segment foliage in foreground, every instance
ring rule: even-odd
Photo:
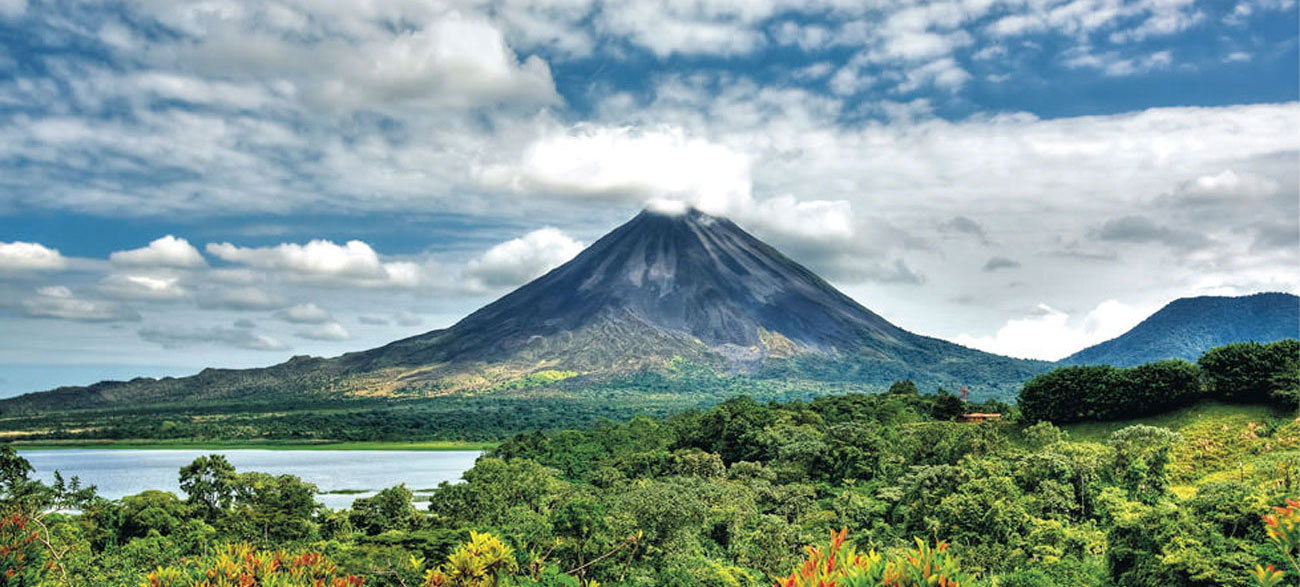
[[[1264,517],[1268,537],[1289,564],[1294,578],[1300,581],[1300,563],[1297,559],[1300,555],[1300,501],[1288,499],[1285,506],[1276,506],[1275,513]],[[1256,580],[1259,587],[1271,587],[1284,584],[1287,573],[1270,564],[1266,566],[1257,565],[1252,571],[1252,575]]]
[[[805,547],[809,556],[800,567],[789,575],[776,581],[776,587],[914,587],[934,585],[940,587],[957,587],[973,584],[974,578],[961,570],[956,559],[950,555],[947,543],[940,542],[932,546],[917,538],[915,548],[895,555],[883,555],[874,550],[860,552],[851,544],[846,542],[847,528],[832,533],[829,545],[824,551],[812,546]]]
[[[211,555],[184,559],[178,564],[158,568],[146,576],[143,587],[219,587],[232,586],[249,587],[253,586],[272,587],[358,587],[365,584],[364,578],[339,572],[336,564],[321,553],[309,551],[291,552],[283,550],[261,551],[248,544],[232,544],[219,547]]]
[[[882,395],[852,394],[779,404],[736,398],[710,409],[562,431],[521,434],[485,455],[457,482],[415,497],[405,486],[388,488],[343,510],[327,510],[314,501],[314,487],[293,476],[237,471],[219,454],[197,459],[180,471],[181,495],[151,490],[117,500],[101,499],[72,483],[45,484],[32,480],[30,466],[9,447],[0,447],[0,511],[44,525],[38,539],[20,543],[30,561],[16,585],[139,586],[153,571],[155,580],[203,581],[232,569],[282,569],[304,554],[300,574],[324,581],[363,579],[368,586],[603,585],[767,585],[831,566],[863,583],[929,579],[1006,586],[1242,586],[1293,581],[1294,546],[1280,550],[1278,539],[1294,536],[1288,513],[1268,507],[1300,493],[1300,423],[1258,409],[1238,418],[1208,411],[1207,419],[1173,427],[1116,423],[1099,434],[1077,436],[1046,421],[1023,427],[1008,406],[968,404],[949,393],[926,394],[902,381]],[[1007,422],[961,423],[952,419],[963,411],[1001,411]],[[806,553],[800,545],[818,543],[834,528],[840,543]],[[254,558],[220,561],[233,542]],[[845,559],[844,527],[853,528],[857,551]],[[252,583],[295,580],[277,571]],[[812,577],[847,586],[845,577]],[[10,538],[23,538],[27,521]],[[1271,512],[1277,524],[1260,523]]]

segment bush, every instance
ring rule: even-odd
[[[1119,396],[1104,415],[1105,419],[1124,419],[1152,415],[1192,403],[1202,396],[1201,373],[1197,365],[1181,360],[1166,360],[1120,370],[1118,384]]]
[[[339,572],[335,564],[325,555],[313,551],[291,552],[282,550],[262,552],[247,544],[232,544],[220,547],[207,556],[182,560],[176,564],[158,568],[145,577],[143,587],[189,587],[197,585],[238,585],[245,586],[274,585],[278,587],[355,587],[364,585],[364,578]]]
[[[403,484],[382,490],[372,497],[355,499],[349,515],[349,521],[353,527],[369,535],[376,535],[389,530],[409,530],[417,528],[421,524],[423,517],[413,504],[413,492]]]
[[[1065,423],[1099,418],[1098,404],[1105,404],[1103,396],[1116,387],[1119,370],[1109,366],[1071,366],[1056,369],[1038,376],[1025,383],[1020,394],[1019,403],[1023,419],[1028,422],[1048,421],[1056,423]]]
[[[1201,396],[1200,371],[1196,365],[1182,360],[1168,360],[1122,369],[1106,366],[1073,366],[1060,368],[1036,377],[1025,384],[1020,395],[1022,418],[1028,422],[1049,421],[1057,424],[1089,420],[1120,420],[1157,414],[1193,401]]]
[[[805,547],[809,555],[802,565],[788,576],[777,581],[778,587],[820,587],[826,585],[838,585],[907,587],[936,585],[954,587],[973,584],[974,578],[962,570],[945,543],[939,542],[932,547],[920,539],[916,539],[916,547],[898,556],[887,556],[871,550],[863,554],[846,541],[847,528],[832,532],[829,546],[824,552],[813,546]]]
[[[40,540],[40,529],[28,518],[22,515],[15,514],[0,518],[0,569],[4,570],[0,577],[0,585],[15,586],[38,585],[50,576],[51,567],[46,563],[47,555],[46,547]]]
[[[1300,341],[1289,339],[1265,345],[1255,342],[1235,343],[1208,350],[1198,361],[1207,387],[1211,394],[1226,400],[1249,403],[1270,403],[1295,408],[1300,397]]]

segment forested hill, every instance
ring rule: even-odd
[[[1286,293],[1260,293],[1241,297],[1207,296],[1177,299],[1119,337],[1082,350],[1059,362],[1068,365],[1106,364],[1121,367],[1168,359],[1194,360],[1208,349],[1232,343],[1251,341],[1265,343],[1300,337],[1300,297]]]

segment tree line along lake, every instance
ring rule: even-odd
[[[355,499],[374,495],[378,490],[402,484],[417,492],[434,488],[443,482],[456,482],[474,463],[482,451],[472,450],[327,450],[201,449],[79,449],[20,449],[19,454],[31,462],[39,479],[50,483],[57,470],[67,479],[78,477],[84,485],[95,485],[100,496],[116,499],[151,489],[170,491],[179,494],[179,470],[199,456],[210,454],[223,454],[240,472],[257,471],[275,475],[290,474],[316,485],[320,492],[316,501],[329,508],[348,508]]]

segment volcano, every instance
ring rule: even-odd
[[[674,346],[718,353],[727,362],[741,364],[796,350],[832,354],[870,347],[885,348],[917,345],[916,338],[855,302],[803,267],[727,220],[692,209],[682,213],[664,213],[647,210],[603,237],[572,260],[477,311],[450,328],[410,338],[364,354],[366,359],[411,364],[484,358],[502,361],[537,348],[539,342],[577,333],[651,333],[654,338],[674,341]],[[553,345],[538,358],[561,361],[578,349],[563,343]]]
[[[906,331],[854,301],[807,269],[728,220],[692,209],[671,213],[647,210],[612,231],[571,260],[449,326],[373,349],[330,358],[296,357],[283,364],[261,369],[231,370],[207,369],[190,378],[139,379],[31,394],[0,402],[0,410],[29,409],[53,402],[61,407],[92,407],[103,403],[188,401],[299,393],[414,396],[500,388],[502,384],[543,373],[568,379],[567,385],[686,363],[716,374],[842,382],[879,386],[907,377],[928,385],[968,386],[975,391],[1013,385],[1045,369],[1049,364],[997,356]]]

